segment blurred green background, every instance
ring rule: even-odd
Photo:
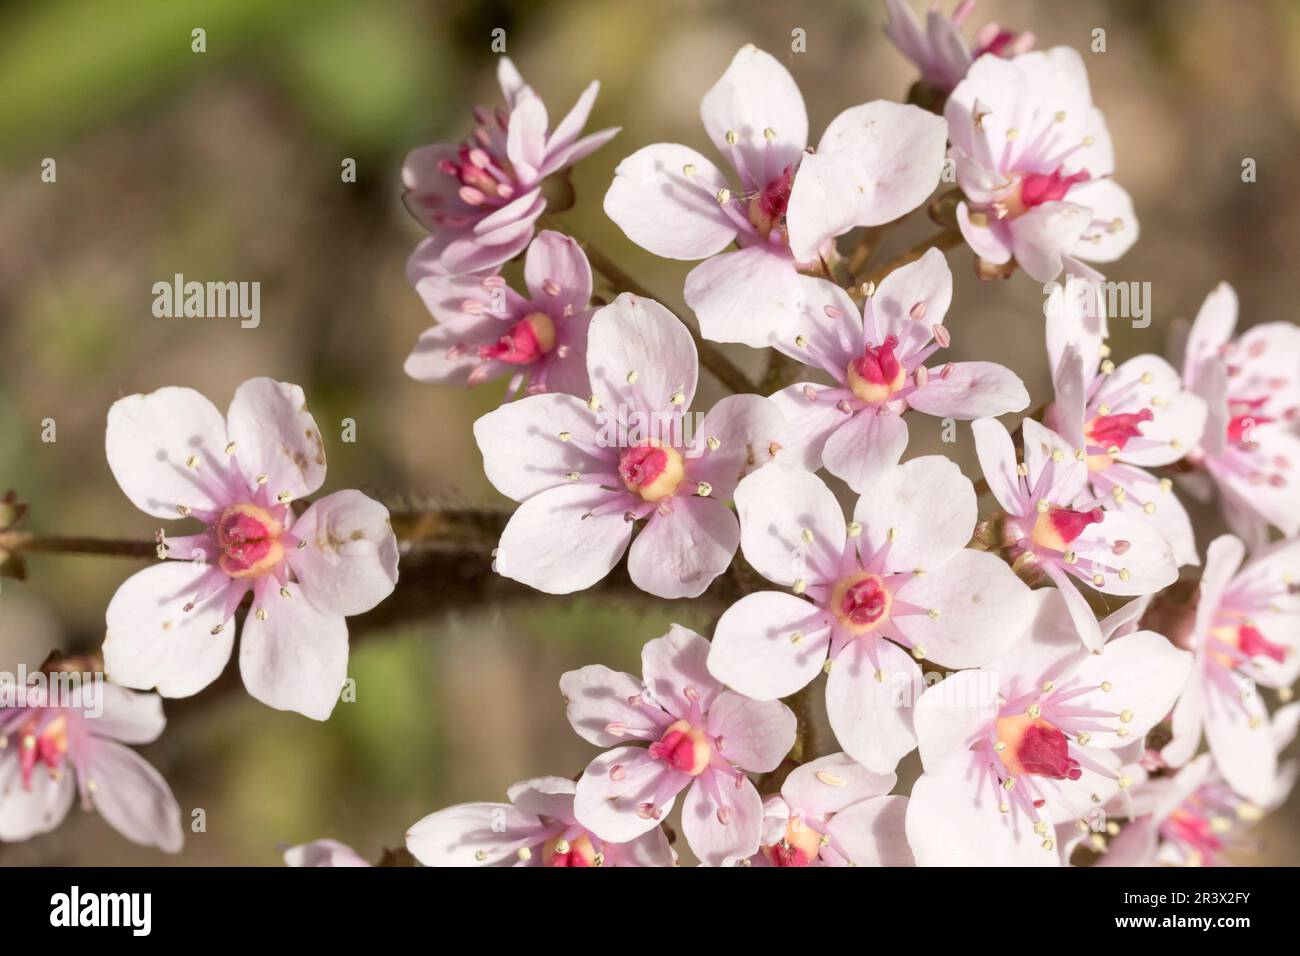
[[[820,2],[367,2],[267,0],[48,0],[5,3],[0,19],[0,491],[12,485],[33,506],[28,527],[46,533],[150,537],[157,523],[134,510],[117,488],[101,453],[105,412],[116,397],[175,383],[197,387],[223,408],[240,381],[263,374],[303,385],[327,440],[330,488],[359,487],[391,504],[504,505],[484,479],[469,424],[500,398],[497,385],[470,392],[426,387],[403,376],[402,360],[429,319],[403,277],[403,261],[422,233],[400,207],[398,172],[407,149],[465,136],[473,103],[496,104],[491,31],[505,28],[509,53],[558,118],[593,77],[603,84],[588,130],[621,124],[623,133],[574,172],[578,203],[565,217],[679,311],[686,264],[657,260],[629,243],[600,209],[618,159],[651,141],[682,141],[708,152],[697,103],[742,43],[755,42],[788,63],[808,102],[813,139],[838,111],[869,99],[904,97],[914,71],[882,38],[883,8],[873,0]],[[510,782],[539,773],[577,774],[592,753],[565,722],[556,683],[562,671],[593,661],[636,671],[639,646],[675,620],[706,629],[710,616],[685,602],[630,606],[591,595],[460,609],[355,641],[351,669],[359,694],[325,726],[251,702],[236,685],[168,706],[170,732],[145,751],[170,781],[184,810],[205,809],[208,832],[189,835],[181,863],[277,863],[277,847],[333,835],[374,859],[424,813],[460,800],[501,799]],[[971,27],[990,19],[1085,51],[1095,99],[1107,114],[1118,155],[1118,178],[1135,197],[1143,238],[1108,277],[1152,283],[1155,322],[1146,330],[1115,326],[1115,355],[1161,350],[1169,320],[1190,315],[1220,278],[1238,287],[1245,323],[1296,318],[1300,208],[1293,170],[1300,140],[1300,4],[1289,2],[981,0]],[[136,562],[35,555],[29,583],[5,582],[0,600],[0,669],[40,662],[51,647],[92,650],[102,637],[104,606]],[[950,318],[955,357],[1001,360],[1024,377],[1037,403],[1049,396],[1041,333],[1041,291],[1025,277],[981,286],[963,249],[949,255],[959,285]],[[234,319],[155,319],[151,286],[181,272],[189,279],[260,280],[262,326],[243,330]],[[126,842],[95,817],[76,812],[58,832],[20,845],[0,845],[0,864],[169,862]],[[1255,830],[1264,861],[1296,861],[1296,801]],[[959,448],[940,445],[938,429],[913,426],[911,454],[945,451],[975,473],[966,430]],[[932,230],[920,217],[890,234],[888,255]],[[343,418],[357,420],[357,443],[338,441]],[[793,28],[806,30],[807,53],[789,54]],[[758,354],[733,346],[736,362],[757,371]],[[45,157],[57,160],[57,184],[40,182]],[[1258,182],[1241,182],[1241,161],[1256,159]],[[1106,30],[1106,53],[1088,53],[1095,28]],[[207,53],[191,52],[193,28],[206,29]],[[341,182],[343,159],[356,159],[358,182]],[[57,421],[57,442],[40,441],[43,419]],[[1202,546],[1219,528],[1208,515],[1199,529]],[[706,380],[701,406],[719,395]]]

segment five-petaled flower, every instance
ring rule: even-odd
[[[1290,538],[1300,533],[1300,483],[1295,474],[1300,465],[1300,439],[1296,432],[1300,414],[1300,330],[1294,323],[1281,321],[1259,324],[1233,340],[1238,310],[1237,296],[1232,287],[1223,282],[1205,299],[1186,339],[1183,367],[1184,385],[1205,400],[1210,412],[1200,445],[1187,457],[1205,469],[1219,490],[1221,507],[1233,531],[1254,549],[1267,541],[1267,525],[1274,525]],[[1196,482],[1188,481],[1188,490],[1197,492]]]
[[[318,499],[299,514],[293,505],[322,487],[326,471],[323,439],[298,386],[256,377],[239,386],[225,419],[209,400],[193,389],[172,387],[116,401],[108,414],[106,449],[110,468],[126,496],[142,511],[157,518],[198,519],[206,527],[199,533],[168,539],[159,531],[159,562],[123,582],[108,606],[103,656],[110,679],[127,687],[158,690],[165,697],[188,697],[210,684],[227,665],[235,637],[235,612],[251,592],[252,601],[242,627],[239,667],[249,693],[266,704],[322,720],[331,714],[347,676],[348,638],[345,617],[369,610],[391,593],[397,580],[398,549],[386,507],[356,491],[341,491]]]
[[[1085,644],[1097,651],[1103,642],[1095,615],[1074,582],[1077,578],[1102,593],[1126,596],[1150,594],[1167,587],[1177,579],[1177,565],[1167,541],[1155,527],[1125,511],[1102,509],[1102,498],[1086,494],[1090,473],[1084,448],[1071,445],[1054,432],[1029,418],[1023,421],[1024,462],[1019,464],[1011,435],[996,419],[979,419],[972,424],[979,460],[990,491],[1007,514],[1002,525],[1004,540],[1014,555],[1016,569],[1034,579],[1040,571],[1060,588]]]
[[[907,797],[888,794],[897,781],[894,774],[873,774],[846,755],[838,752],[800,765],[788,774],[779,792],[764,800],[763,846],[751,859],[751,865],[786,867],[819,866],[908,866],[914,863],[904,832]]]
[[[1170,710],[1191,669],[1191,655],[1174,647],[1163,635],[1141,630],[1110,640],[1095,654],[1083,647],[1059,592],[1049,588],[1034,592],[1037,611],[1027,637],[1001,660],[979,669],[959,672],[925,690],[916,708],[915,724],[924,772],[913,787],[906,818],[907,837],[919,865],[1060,865],[1054,825],[1083,819],[1133,782],[1115,751],[1138,741]]]
[[[722,77],[701,100],[701,116],[709,138],[737,173],[737,187],[707,158],[684,145],[660,143],[644,147],[622,161],[604,201],[605,212],[637,244],[659,256],[687,260],[707,259],[687,276],[684,295],[706,338],[763,347],[792,328],[804,308],[800,271],[825,272],[825,263],[837,259],[833,240],[853,228],[890,222],[920,205],[934,189],[943,170],[944,121],[915,106],[876,101],[847,109],[830,123],[815,151],[807,149],[808,122],[803,98],[788,71],[774,57],[751,46],[741,48]],[[733,241],[740,249],[723,253]]]
[[[50,686],[24,689],[21,704],[0,710],[0,840],[18,842],[53,829],[63,821],[78,795],[84,810],[96,809],[113,828],[132,841],[174,854],[184,845],[180,809],[166,782],[154,768],[127,745],[149,744],[160,736],[166,723],[159,697],[99,682],[93,692],[99,699],[93,703],[86,699],[63,701],[52,695]],[[82,693],[93,693],[83,684]]]
[[[575,782],[566,778],[542,777],[519,782],[508,789],[509,803],[469,803],[452,806],[429,815],[411,827],[406,836],[407,849],[425,866],[666,867],[675,865],[674,854],[662,829],[657,825],[619,843],[603,840],[574,818]]]
[[[1172,716],[1173,740],[1161,751],[1165,760],[1178,767],[1194,756],[1203,732],[1218,768],[1235,790],[1258,803],[1265,804],[1276,782],[1277,753],[1270,736],[1268,711],[1257,687],[1289,688],[1300,675],[1300,599],[1294,583],[1300,579],[1300,541],[1283,541],[1273,545],[1242,567],[1246,551],[1241,540],[1227,534],[1210,542],[1190,631],[1169,635],[1196,654],[1196,666]]]
[[[829,374],[837,384],[795,383],[772,396],[790,423],[788,453],[810,471],[825,466],[861,494],[868,490],[873,472],[896,463],[907,445],[908,428],[900,416],[910,408],[936,417],[966,420],[1024,410],[1031,401],[1022,381],[1006,367],[990,362],[949,362],[930,368],[925,364],[952,340],[943,322],[952,298],[952,276],[942,253],[932,248],[918,261],[890,272],[860,311],[842,288],[823,279],[800,277],[805,291],[805,313],[773,344],[779,351]]]
[[[826,703],[831,726],[843,750],[875,773],[892,773],[899,760],[917,746],[912,724],[913,707],[925,686],[918,659],[930,659],[946,667],[973,667],[996,659],[1022,637],[1028,618],[1029,590],[997,556],[965,548],[977,521],[975,490],[953,462],[929,455],[885,471],[856,505],[853,522],[847,526],[835,496],[814,474],[777,465],[762,469],[744,480],[736,490],[745,559],[769,581],[793,588],[794,594],[764,590],[742,598],[719,619],[707,662],[714,676],[742,693],[765,700],[792,695],[827,667]]]
[[[496,555],[496,569],[501,574],[552,594],[587,588],[605,576],[630,546],[628,569],[634,584],[653,595],[670,598],[698,596],[730,563],[741,538],[735,514],[724,504],[742,475],[772,459],[779,451],[785,427],[777,405],[757,394],[724,397],[697,425],[689,410],[699,374],[695,346],[685,326],[662,305],[626,293],[594,315],[589,328],[587,363],[593,394],[589,401],[558,394],[529,396],[484,415],[473,427],[488,478],[500,492],[522,503],[505,528]],[[647,519],[634,541],[635,522]]]
[[[489,275],[447,276],[435,273],[412,276],[416,290],[438,324],[422,334],[404,366],[407,375],[423,382],[472,386],[509,375],[507,397],[512,397],[527,383],[527,393],[559,392],[586,397],[590,392],[586,368],[586,337],[591,315],[592,273],[585,254],[573,239],[553,231],[542,231],[530,245],[525,259],[524,276],[528,297],[514,291],[497,271]]]
[[[607,841],[626,842],[656,828],[683,789],[682,828],[691,850],[706,865],[727,865],[745,860],[757,852],[762,838],[763,804],[746,772],[764,773],[775,769],[795,741],[796,716],[780,701],[756,701],[724,688],[705,667],[710,644],[698,634],[674,624],[669,633],[646,644],[641,655],[644,680],[594,664],[565,674],[560,681],[570,722],[580,736],[599,747],[614,747],[590,762],[577,785],[574,809],[579,822]],[[650,744],[646,746],[617,746],[629,739]]]
[[[1077,274],[1096,277],[1098,273],[1077,260],[1112,262],[1124,254],[1138,238],[1138,224],[1129,195],[1109,177],[1114,169],[1113,148],[1103,116],[1093,105],[1085,67],[1077,50],[1058,46],[1046,52],[1033,51],[1008,60],[989,54],[978,59],[951,95],[944,110],[958,182],[966,199],[957,206],[958,225],[968,244],[990,272],[1000,274],[1012,259],[1032,278],[1043,283],[1056,277],[1064,267]]]
[[[462,275],[492,269],[519,254],[531,241],[535,222],[547,206],[542,187],[543,180],[585,157],[610,140],[619,131],[615,127],[581,137],[600,85],[592,81],[575,105],[554,129],[548,131],[548,114],[542,99],[526,84],[508,57],[499,59],[498,78],[507,108],[492,110],[479,106],[473,111],[476,123],[471,137],[461,144],[435,144],[417,148],[406,157],[402,171],[406,207],[432,234],[412,253],[412,271]]]
[[[1173,490],[1173,480],[1152,474],[1147,468],[1174,464],[1198,444],[1206,421],[1206,403],[1182,387],[1180,376],[1166,360],[1153,354],[1139,355],[1116,366],[1109,356],[1097,287],[1089,281],[1072,281],[1052,291],[1047,304],[1047,348],[1056,396],[1043,421],[1074,447],[1085,449],[1089,488],[1107,510],[1120,510],[1151,523],[1167,540],[1178,564],[1199,564],[1191,518]]]

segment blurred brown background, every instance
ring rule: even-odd
[[[149,537],[157,524],[131,507],[110,476],[102,450],[104,415],[116,397],[175,383],[197,387],[223,409],[243,379],[266,374],[304,386],[327,440],[329,488],[360,487],[390,503],[504,504],[484,479],[469,424],[500,398],[496,385],[469,392],[423,386],[402,375],[402,360],[429,319],[403,277],[403,261],[421,234],[399,204],[398,168],[408,148],[465,136],[473,103],[497,103],[490,31],[505,28],[509,53],[558,119],[593,77],[603,84],[589,129],[621,124],[623,133],[574,171],[579,204],[565,217],[680,312],[685,263],[659,261],[632,245],[601,213],[601,198],[621,157],[652,141],[681,141],[711,153],[698,118],[698,100],[746,41],[765,47],[788,64],[807,99],[813,140],[838,111],[869,99],[904,97],[915,72],[882,38],[883,9],[877,2],[640,2],[470,3],[202,0],[8,2],[0,17],[0,491],[12,485],[33,506],[28,527],[48,533]],[[636,671],[639,646],[675,620],[705,628],[708,618],[682,601],[648,612],[585,596],[462,610],[355,641],[351,669],[359,695],[324,725],[257,705],[237,689],[168,709],[177,719],[148,754],[172,784],[185,811],[206,809],[208,832],[189,835],[181,863],[278,863],[277,846],[333,835],[374,859],[424,813],[457,801],[502,799],[510,782],[539,773],[577,774],[593,752],[565,722],[556,683],[562,671],[596,661]],[[1095,100],[1107,115],[1118,154],[1118,179],[1135,197],[1143,237],[1107,277],[1152,283],[1154,323],[1146,330],[1114,325],[1116,357],[1161,350],[1169,320],[1193,313],[1220,278],[1239,289],[1245,322],[1296,318],[1300,208],[1293,170],[1300,143],[1300,3],[1262,0],[981,0],[967,32],[988,19],[1085,52]],[[76,651],[98,645],[106,602],[137,564],[124,559],[35,556],[29,583],[4,582],[0,602],[0,670],[39,662],[54,643]],[[976,282],[965,250],[948,255],[959,283],[950,318],[956,358],[998,359],[1023,375],[1037,404],[1048,397],[1039,287],[1021,275],[996,286]],[[0,863],[156,864],[170,859],[126,843],[97,818],[76,811],[59,831],[21,845],[0,845]],[[188,279],[261,281],[261,327],[242,330],[235,319],[155,319],[151,286],[180,272]],[[1260,861],[1296,863],[1300,829],[1296,800],[1258,828]],[[921,422],[913,426],[910,454],[954,451]],[[890,234],[886,255],[929,233],[920,218]],[[341,419],[357,420],[357,444],[338,441]],[[792,29],[807,31],[807,53],[789,54]],[[192,28],[207,30],[207,53],[190,52]],[[40,182],[43,158],[57,160],[57,184]],[[340,182],[340,162],[356,159],[358,182]],[[735,346],[735,360],[756,371],[759,355]],[[1106,53],[1088,53],[1096,27],[1106,30]],[[957,458],[976,474],[965,428]],[[1257,161],[1258,182],[1242,183],[1242,159]],[[40,441],[44,418],[57,421],[57,443]],[[1198,533],[1202,546],[1220,527],[1208,515]],[[718,395],[705,375],[701,406]]]

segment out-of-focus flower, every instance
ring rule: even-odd
[[[1052,291],[1047,304],[1047,346],[1056,399],[1043,418],[1068,444],[1085,450],[1089,489],[1106,510],[1121,510],[1154,526],[1168,541],[1178,564],[1200,564],[1190,518],[1172,488],[1172,480],[1155,476],[1146,468],[1174,464],[1197,445],[1206,424],[1206,403],[1183,388],[1178,372],[1163,359],[1153,354],[1139,355],[1117,366],[1111,359],[1101,322],[1086,322],[1085,313],[1100,306],[1100,298],[1091,282],[1071,282]]]
[[[1221,506],[1232,529],[1253,548],[1267,541],[1267,525],[1274,525],[1290,538],[1300,533],[1300,435],[1300,328],[1290,322],[1279,321],[1257,325],[1233,340],[1238,310],[1236,292],[1223,282],[1204,301],[1186,340],[1183,359],[1183,383],[1206,402],[1210,413],[1201,443],[1188,458],[1205,469],[1219,490]]]
[[[160,698],[155,694],[135,693],[108,683],[82,684],[78,699],[65,701],[45,688],[23,688],[23,702],[0,709],[0,840],[14,842],[53,830],[63,821],[78,795],[84,811],[94,809],[123,836],[137,843],[177,854],[183,845],[180,811],[172,792],[159,773],[128,746],[150,743],[160,736],[166,723]]]
[[[318,868],[351,868],[368,867],[372,865],[349,846],[332,839],[321,839],[309,843],[289,848],[284,854],[285,864],[291,867]]]
[[[796,767],[785,779],[779,795],[773,795],[764,802],[764,844],[750,862],[758,866],[798,867],[807,866],[908,866],[914,863],[904,830],[907,797],[886,795],[897,782],[894,774],[873,774],[844,754],[832,754]]]
[[[920,205],[934,189],[942,172],[945,131],[942,120],[917,107],[876,100],[847,110],[831,121],[815,151],[807,150],[808,123],[803,98],[790,74],[772,55],[746,45],[701,102],[701,116],[710,139],[738,175],[738,188],[707,158],[686,146],[660,143],[644,147],[621,162],[603,204],[606,212],[635,243],[661,257],[688,260],[707,259],[687,276],[684,293],[706,339],[764,347],[788,333],[805,309],[800,271],[824,272],[824,261],[836,259],[833,239],[855,227],[888,223]],[[722,253],[734,241],[740,249]]]
[[[585,397],[590,394],[586,365],[586,336],[591,317],[592,273],[585,254],[573,239],[553,231],[542,231],[527,249],[524,274],[528,297],[513,291],[500,274],[463,276],[412,275],[417,292],[439,324],[422,334],[404,366],[407,375],[423,382],[472,386],[509,375],[508,398],[513,397],[527,381],[527,393],[562,392]]]
[[[564,674],[560,681],[569,719],[579,736],[600,747],[615,747],[591,761],[578,783],[574,807],[578,821],[606,840],[626,842],[657,828],[683,789],[682,828],[689,846],[704,864],[719,866],[746,860],[757,852],[762,836],[763,804],[746,772],[768,772],[775,769],[795,741],[796,716],[780,701],[756,701],[723,688],[705,667],[710,644],[700,635],[675,625],[666,636],[648,642],[642,650],[643,680],[596,664]],[[627,739],[650,743],[648,747],[616,746]]]
[[[990,491],[1006,513],[1002,534],[1015,555],[1016,569],[1030,576],[1038,570],[1058,586],[1086,646],[1098,651],[1104,641],[1095,616],[1074,581],[1081,580],[1102,593],[1129,596],[1152,594],[1177,580],[1177,565],[1168,542],[1154,526],[1122,510],[1103,510],[1101,499],[1085,495],[1090,475],[1083,447],[1072,446],[1054,432],[1029,418],[1023,421],[1024,463],[1018,463],[1010,434],[996,419],[980,419],[972,424],[979,460]]]
[[[950,97],[944,110],[957,178],[966,200],[957,207],[958,224],[969,245],[983,262],[1004,267],[1013,258],[1032,279],[1046,283],[1063,270],[1094,277],[1098,274],[1077,260],[1109,262],[1120,258],[1138,238],[1138,224],[1129,195],[1110,177],[1114,170],[1113,148],[1102,113],[1093,106],[1085,67],[1077,50],[1059,46],[1045,52],[1035,51],[1007,60],[989,54],[978,59]]]
[[[297,516],[290,503],[316,492],[326,478],[323,440],[298,386],[258,377],[239,386],[225,419],[206,397],[191,389],[172,387],[116,401],[108,414],[106,449],[110,468],[126,496],[141,510],[157,518],[194,518],[206,525],[201,533],[158,540],[160,563],[135,574],[120,586],[109,605],[103,655],[110,678],[127,687],[158,690],[165,697],[190,696],[210,684],[225,667],[233,649],[236,610],[251,592],[252,602],[241,632],[240,670],[249,693],[271,706],[323,720],[331,714],[347,675],[348,641],[345,617],[368,611],[394,590],[399,553],[386,508],[357,491],[342,491],[320,498]]]
[[[663,305],[626,294],[595,313],[589,328],[587,366],[594,396],[587,402],[562,394],[529,396],[482,416],[473,427],[489,480],[502,493],[521,503],[505,528],[496,555],[497,572],[551,594],[586,589],[606,575],[631,544],[627,568],[634,583],[643,590],[665,598],[696,597],[729,565],[741,538],[736,516],[725,504],[740,477],[774,458],[783,440],[784,418],[774,402],[757,395],[733,395],[719,401],[697,425],[689,410],[698,376],[696,349],[687,329]],[[647,519],[634,541],[635,522]]]
[[[794,594],[763,590],[740,599],[719,620],[707,662],[714,676],[742,693],[765,700],[791,695],[827,668],[826,703],[831,726],[844,751],[875,773],[889,773],[916,744],[911,713],[925,686],[918,659],[928,658],[946,667],[973,667],[996,660],[1023,636],[1029,619],[1030,591],[998,556],[965,548],[978,519],[975,490],[954,463],[940,456],[924,456],[880,473],[868,494],[861,497],[848,527],[834,495],[814,474],[774,465],[746,478],[736,490],[744,558],[769,581],[793,588]]]
[[[772,396],[790,423],[788,453],[813,472],[824,465],[859,493],[867,492],[873,472],[898,463],[909,435],[901,415],[910,408],[942,418],[966,420],[1024,410],[1031,401],[1022,381],[1006,367],[991,362],[951,362],[930,369],[925,363],[950,342],[950,331],[942,324],[952,299],[952,277],[942,253],[932,248],[918,261],[890,272],[860,311],[841,287],[825,280],[802,276],[806,312],[774,344],[777,349],[834,377],[835,387],[805,382],[791,385]]]
[[[506,109],[474,108],[475,126],[471,137],[461,144],[434,144],[418,148],[406,156],[402,170],[406,207],[432,234],[412,253],[411,271],[462,275],[495,268],[524,250],[532,238],[535,222],[547,206],[542,181],[592,153],[619,132],[616,127],[581,137],[600,85],[591,82],[567,116],[551,131],[545,103],[527,86],[509,58],[500,58],[497,75],[506,104]]]
[[[1196,653],[1196,666],[1173,714],[1173,740],[1161,751],[1165,760],[1178,767],[1194,756],[1203,731],[1220,772],[1234,789],[1256,803],[1265,804],[1276,785],[1277,759],[1269,729],[1269,713],[1256,686],[1287,688],[1300,676],[1300,597],[1294,585],[1300,578],[1300,541],[1280,541],[1242,567],[1246,549],[1239,538],[1227,534],[1210,542],[1191,632],[1169,636]]]
[[[906,0],[884,0],[890,18],[883,31],[895,47],[919,68],[923,86],[931,99],[937,94],[941,100],[964,78],[975,60],[987,53],[997,56],[1010,57],[1030,51],[1036,39],[1031,32],[1016,33],[1002,28],[995,22],[987,23],[976,32],[974,50],[966,41],[959,30],[976,6],[975,0],[960,0],[950,17],[945,17],[937,3],[929,7],[924,28]]]
[[[519,782],[508,790],[509,803],[466,803],[435,812],[412,826],[405,837],[408,850],[425,866],[511,866],[590,867],[598,866],[665,867],[674,865],[674,856],[663,830],[657,825],[623,842],[606,842],[574,818],[574,781],[558,777],[541,777]]]
[[[913,788],[907,811],[907,836],[919,865],[1060,865],[1053,825],[1083,818],[1133,782],[1113,752],[1139,739],[1169,711],[1187,678],[1193,659],[1156,632],[1140,631],[1115,638],[1091,654],[1082,644],[1059,591],[1045,589],[1033,592],[1039,610],[1026,641],[988,667],[954,674],[925,691],[916,709],[915,724],[924,772]]]

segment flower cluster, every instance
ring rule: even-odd
[[[402,168],[408,208],[429,233],[408,262],[408,277],[435,320],[405,364],[416,380],[464,387],[506,377],[505,399],[472,427],[488,482],[515,505],[486,568],[535,590],[559,596],[592,588],[624,559],[632,586],[657,598],[720,601],[708,636],[678,625],[643,645],[639,677],[592,663],[559,678],[568,722],[597,752],[577,777],[537,777],[510,786],[505,803],[465,803],[434,812],[408,829],[405,849],[424,866],[923,865],[1062,865],[1217,861],[1241,827],[1285,798],[1293,773],[1278,756],[1296,732],[1297,706],[1269,710],[1300,674],[1300,506],[1293,471],[1300,452],[1300,329],[1286,321],[1255,326],[1234,340],[1236,294],[1220,285],[1181,341],[1182,371],[1157,354],[1113,356],[1097,266],[1119,260],[1140,234],[1081,55],[990,24],[969,45],[959,30],[974,1],[920,23],[903,0],[888,0],[888,37],[921,71],[908,105],[872,99],[839,113],[811,148],[805,103],[788,68],[755,46],[743,47],[700,101],[701,121],[723,165],[682,144],[645,144],[619,162],[603,210],[631,241],[657,256],[694,262],[679,296],[698,321],[698,339],[676,314],[543,216],[555,179],[618,132],[582,134],[598,85],[552,130],[544,103],[503,57],[498,71],[506,108],[478,109],[467,141],[415,149]],[[308,500],[325,481],[324,439],[297,386],[256,378],[240,386],[226,416],[184,387],[124,398],[108,412],[107,461],[128,499],[151,517],[197,521],[202,529],[157,539],[160,562],[126,580],[108,606],[104,666],[117,685],[176,697],[198,693],[225,668],[240,629],[240,673],[254,698],[324,720],[347,678],[347,617],[368,611],[397,586],[398,543],[384,506],[353,490]],[[176,849],[175,806],[161,781],[117,742],[144,742],[162,730],[158,698],[114,688],[113,716],[96,725],[70,710],[38,705],[0,716],[0,736],[21,742],[0,757],[0,837],[17,840],[57,822],[74,789],[132,839]],[[1044,343],[1054,395],[1037,410],[1021,377],[1000,363],[947,358],[963,327],[944,250],[965,244],[982,279],[1022,273],[1046,286],[1045,323],[1026,316],[1018,331]],[[977,486],[947,455],[909,455],[910,430],[968,423],[982,477]],[[884,226],[924,207],[943,231],[877,270],[866,269]],[[292,866],[367,865],[344,844],[325,839],[288,850]],[[1180,492],[1219,502],[1230,533],[1202,543]],[[736,389],[747,377],[707,340],[767,350],[762,385]],[[697,412],[702,365],[734,392]],[[899,762],[916,751],[923,773],[900,785]],[[936,198],[947,165],[957,185]]]

